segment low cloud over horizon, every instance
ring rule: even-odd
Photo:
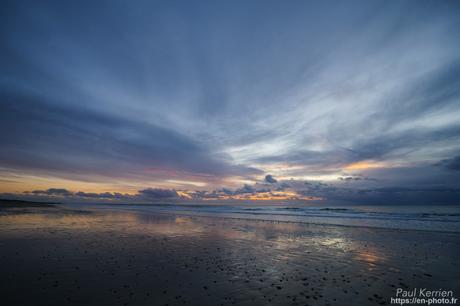
[[[189,190],[154,188],[147,188],[139,190],[133,194],[114,192],[95,192],[73,191],[62,188],[51,188],[44,190],[25,191],[21,193],[0,193],[0,197],[14,199],[38,201],[47,201],[69,203],[76,202],[125,204],[148,203],[160,203],[164,204],[171,203],[216,203],[220,202],[227,203],[266,202],[289,203],[311,203],[328,205],[353,204],[357,205],[364,204],[370,205],[427,204],[457,204],[457,199],[460,195],[460,188],[441,186],[436,187],[419,185],[411,187],[391,186],[383,186],[377,180],[360,175],[340,177],[334,182],[286,180],[278,181],[270,174],[264,180],[251,185],[247,184],[235,189],[223,188],[209,191],[205,190]],[[366,180],[372,182],[365,187],[358,182],[362,180]]]
[[[321,1],[260,1],[136,2],[114,1],[63,3],[59,1],[7,1],[1,13],[0,86],[0,198],[59,199],[70,201],[165,202],[222,201],[275,201],[336,203],[401,204],[433,203],[460,204],[460,6],[458,1],[353,1],[326,5]]]

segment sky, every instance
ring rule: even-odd
[[[373,204],[460,204],[460,3],[456,1],[176,1],[6,1],[0,13],[0,198],[55,199],[61,201],[164,202],[239,201],[260,203],[264,201]]]

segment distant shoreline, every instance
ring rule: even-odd
[[[32,201],[16,200],[0,199],[0,209],[7,208],[16,208],[37,207],[55,207],[56,204],[60,204],[61,203],[53,202],[38,202]]]

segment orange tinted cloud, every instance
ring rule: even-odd
[[[366,161],[361,161],[349,164],[343,169],[348,170],[363,170],[377,168],[382,168],[387,167],[387,164],[381,162],[369,160],[364,160]]]

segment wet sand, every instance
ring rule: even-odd
[[[397,288],[422,288],[454,290],[454,295],[460,295],[460,234],[452,233],[312,225],[295,223],[180,216],[172,214],[149,214],[125,211],[97,210],[74,210],[57,205],[53,207],[17,207],[0,209],[0,265],[2,305],[328,305],[388,305]]]

